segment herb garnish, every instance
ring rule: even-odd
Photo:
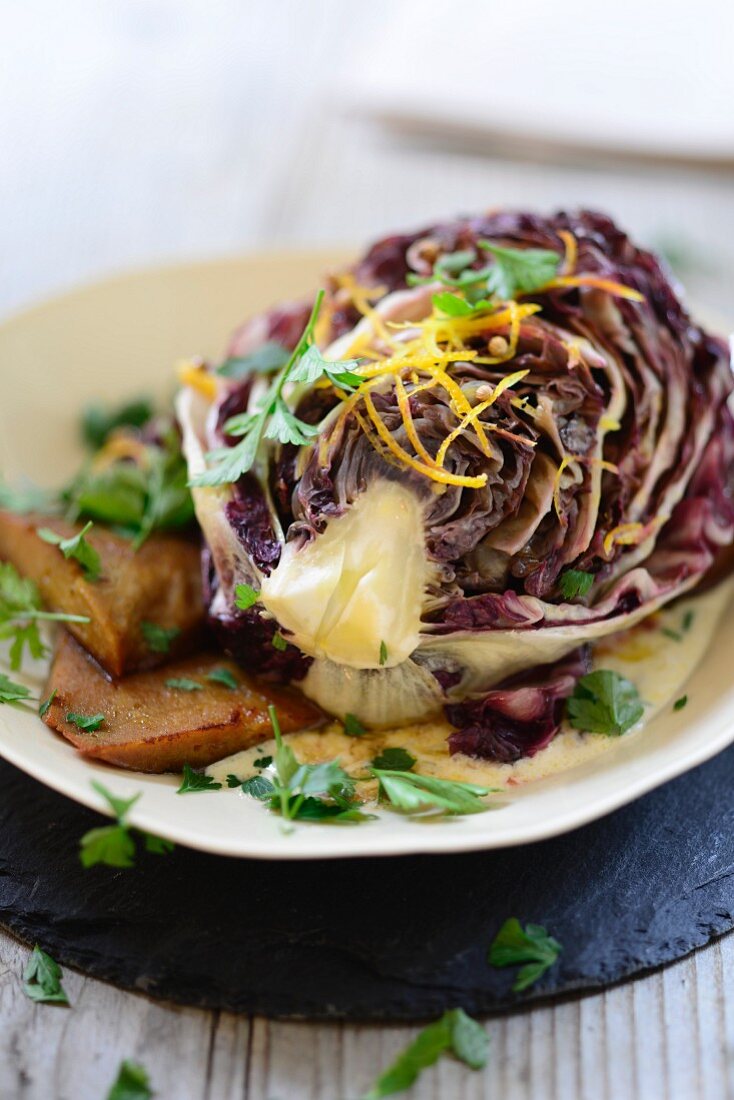
[[[129,1060],[125,1060],[121,1063],[116,1080],[111,1087],[105,1100],[151,1100],[153,1093],[147,1071],[140,1065]]]
[[[351,713],[347,713],[344,718],[343,726],[345,734],[352,737],[361,737],[366,735],[366,729],[355,715]]]
[[[268,767],[272,764],[274,758],[270,755],[266,755],[262,757],[257,759],[253,763],[254,767],[261,769]]]
[[[431,1066],[445,1053],[450,1053],[476,1071],[486,1065],[489,1039],[483,1027],[460,1008],[448,1011],[437,1021],[424,1028],[413,1041],[378,1079],[374,1086],[360,1100],[377,1100],[408,1089],[423,1070]]]
[[[75,535],[68,538],[59,535],[51,529],[42,527],[37,529],[38,536],[47,543],[57,546],[67,560],[72,559],[78,562],[82,569],[86,580],[93,582],[98,580],[102,572],[100,555],[88,542],[85,537],[94,524],[90,521]]]
[[[607,670],[597,670],[583,676],[578,680],[573,693],[567,701],[567,714],[570,724],[577,729],[612,736],[619,736],[625,733],[643,716],[644,709],[635,684],[613,671]]]
[[[272,644],[273,648],[279,651],[285,651],[287,647],[287,641],[280,632],[276,632],[272,639]]]
[[[46,649],[41,640],[38,625],[38,621],[89,623],[87,616],[42,611],[40,594],[35,582],[20,576],[14,566],[9,563],[0,563],[0,639],[12,639],[9,655],[12,670],[17,671],[21,667],[25,646],[33,659],[45,656]]]
[[[141,428],[154,416],[154,409],[149,397],[141,397],[130,400],[115,408],[108,408],[98,405],[87,406],[82,415],[81,432],[83,440],[93,451],[102,447],[112,432],[124,427]]]
[[[57,694],[57,689],[55,688],[47,699],[41,702],[39,706],[39,716],[42,720],[46,716]]]
[[[177,627],[165,628],[157,624],[144,620],[141,624],[141,630],[144,638],[150,650],[157,653],[168,653],[172,642],[181,634],[181,629]]]
[[[217,486],[234,482],[253,467],[263,439],[302,446],[319,433],[319,427],[300,420],[289,406],[284,396],[284,389],[287,383],[294,382],[312,383],[323,376],[341,389],[360,385],[362,378],[351,371],[357,361],[333,362],[324,360],[314,343],[314,330],[324,297],[322,289],[317,295],[309,319],[299,340],[287,361],[278,372],[258,404],[257,410],[232,417],[224,426],[228,434],[242,438],[235,446],[222,448],[207,455],[212,464],[207,470],[192,480],[191,484],[198,486]]]
[[[172,689],[191,693],[203,690],[203,686],[196,681],[185,677],[173,677],[165,680],[165,686]]]
[[[98,730],[103,724],[105,720],[105,715],[100,713],[90,716],[83,715],[83,714],[69,711],[66,715],[66,721],[83,731],[87,731],[92,732]]]
[[[235,589],[235,604],[238,609],[243,610],[248,610],[257,603],[260,597],[260,592],[248,584],[238,584]]]
[[[90,829],[80,840],[80,859],[83,866],[88,868],[100,863],[119,868],[128,868],[133,866],[136,852],[134,833],[142,836],[146,850],[153,854],[164,855],[173,851],[174,845],[170,841],[142,831],[133,829],[127,822],[127,816],[131,808],[142,795],[138,793],[128,799],[118,798],[96,781],[92,781],[93,788],[101,794],[108,804],[116,819],[116,824]]]
[[[494,256],[494,261],[488,274],[486,286],[490,294],[494,294],[505,301],[515,299],[519,293],[527,293],[541,289],[557,275],[561,259],[560,255],[554,251],[542,249],[515,249],[496,245],[489,241],[479,240],[478,247]]]
[[[591,588],[595,578],[593,574],[579,570],[571,569],[567,569],[560,575],[559,582],[559,586],[564,599],[569,600],[576,598],[585,596]]]
[[[26,996],[36,1002],[68,1005],[70,1002],[61,982],[62,971],[58,963],[36,944],[23,973],[23,989]]]
[[[688,695],[683,695],[674,702],[673,707],[674,711],[680,711],[687,705],[688,699]]]
[[[410,771],[416,763],[416,758],[409,752],[403,748],[399,747],[385,747],[372,761],[372,768],[402,771]]]
[[[180,794],[210,791],[221,790],[222,784],[216,781],[211,777],[205,774],[197,772],[187,764],[185,763],[183,767],[183,777],[182,782],[176,793]]]
[[[489,788],[463,782],[444,780],[411,772],[372,768],[372,773],[378,780],[381,795],[397,809],[409,813],[417,813],[429,810],[436,810],[449,814],[461,815],[482,812],[488,808],[480,799],[490,793]]]
[[[231,357],[222,362],[216,369],[217,373],[225,377],[240,379],[251,373],[267,374],[280,369],[286,365],[291,355],[290,351],[282,345],[275,341],[268,341],[249,355],[242,357]]]
[[[271,781],[266,777],[261,775],[256,775],[244,780],[240,785],[243,792],[259,800],[263,801],[271,797],[275,794],[275,787]]]
[[[539,979],[556,961],[563,947],[541,926],[529,922],[524,931],[516,918],[509,918],[502,926],[491,945],[488,958],[490,965],[501,968],[514,965],[523,964],[512,986],[513,992],[522,992]]]
[[[236,690],[239,685],[237,680],[232,672],[228,669],[224,667],[219,667],[212,670],[207,675],[206,679],[209,681],[222,684],[231,690]]]
[[[379,662],[380,666],[384,666],[388,659],[388,651],[387,646],[384,640],[380,642],[379,657]]]
[[[23,685],[18,684],[9,679],[6,675],[0,673],[0,704],[14,703],[26,700],[30,697],[31,693],[29,689]]]

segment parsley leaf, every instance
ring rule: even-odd
[[[276,632],[272,639],[272,644],[273,648],[279,651],[285,651],[287,647],[287,641],[280,632]]]
[[[275,793],[275,786],[269,779],[261,775],[257,775],[244,780],[240,785],[243,792],[261,801],[268,799]]]
[[[452,293],[444,292],[433,296],[433,305],[446,315],[453,317],[466,317],[490,308],[492,303],[485,299],[481,299],[475,302],[470,302]]]
[[[404,771],[410,771],[416,763],[416,758],[406,750],[400,747],[385,747],[372,761],[372,766],[378,769],[382,769]]]
[[[83,731],[93,732],[99,729],[105,721],[105,715],[101,713],[89,716],[69,711],[66,715],[66,721]]]
[[[387,646],[384,640],[380,642],[379,657],[379,662],[380,666],[384,666],[388,659],[388,651]]]
[[[569,600],[576,598],[585,596],[591,588],[595,579],[594,575],[580,570],[570,569],[566,569],[561,575],[559,579],[559,586],[564,599]]]
[[[185,677],[175,677],[165,680],[165,686],[172,689],[191,693],[203,690],[202,685],[196,681]]]
[[[343,724],[345,734],[352,737],[361,737],[366,735],[366,729],[355,715],[351,713],[346,713]]]
[[[41,702],[39,708],[39,717],[43,719],[48,712],[57,694],[57,689],[54,689],[51,694],[46,700]]]
[[[85,537],[94,524],[90,520],[75,536],[64,538],[48,528],[38,528],[37,533],[40,538],[47,543],[58,546],[65,559],[77,560],[83,571],[86,579],[92,582],[98,580],[102,573],[100,554],[88,543]]]
[[[487,279],[487,288],[490,294],[495,294],[504,300],[511,300],[516,298],[518,294],[530,292],[541,289],[557,275],[561,257],[555,251],[540,249],[516,249],[498,246],[488,241],[478,241],[479,247],[492,254],[494,260]]]
[[[242,357],[231,357],[222,362],[217,369],[217,373],[225,377],[240,379],[251,373],[267,374],[280,369],[286,365],[291,355],[290,351],[275,341],[268,341],[249,355]]]
[[[311,344],[298,362],[294,365],[289,374],[289,382],[300,382],[310,385],[325,377],[340,389],[352,390],[360,385],[364,380],[360,375],[356,374],[354,368],[358,367],[358,360],[354,359],[339,361],[332,361],[324,359],[316,345]]]
[[[0,674],[0,704],[9,703],[13,703],[27,699],[31,693],[27,687],[16,683],[11,680],[4,674]]]
[[[522,992],[540,978],[550,966],[555,963],[563,947],[541,926],[528,923],[524,931],[516,918],[509,918],[502,926],[491,945],[488,958],[490,965],[500,968],[519,964],[523,964],[512,986],[513,992]]]
[[[168,653],[172,642],[180,635],[181,631],[179,627],[165,628],[152,622],[144,621],[141,624],[141,630],[148,647],[152,652],[161,653]]]
[[[579,730],[604,734],[610,736],[620,736],[629,730],[643,715],[644,709],[634,684],[614,671],[606,670],[597,670],[583,676],[578,680],[573,693],[567,700],[567,716],[571,725]]]
[[[674,711],[680,711],[687,705],[688,699],[688,695],[683,695],[674,702],[673,707]]]
[[[231,690],[236,690],[239,685],[237,680],[232,672],[228,669],[224,667],[220,667],[212,670],[207,675],[206,679],[209,681],[222,684]]]
[[[95,828],[84,834],[80,843],[80,861],[86,869],[100,863],[120,868],[131,868],[134,864],[136,849],[133,831],[127,822],[127,813],[140,797],[138,793],[126,799],[115,796],[100,783],[93,781],[92,786],[106,800],[116,819],[116,824]],[[174,846],[171,841],[146,833],[142,833],[146,850],[151,853],[163,855],[173,850]]]
[[[212,791],[221,789],[222,784],[216,781],[210,776],[195,771],[188,764],[184,764],[182,782],[176,793],[180,794],[189,793]]]
[[[11,563],[0,563],[0,640],[11,640],[9,653],[11,669],[16,672],[21,666],[26,645],[32,658],[42,658],[47,652],[41,639],[38,623],[44,621],[86,623],[90,621],[87,616],[45,611],[42,608],[39,589],[34,581],[22,577]]]
[[[271,765],[273,761],[272,755],[267,755],[257,759],[253,762],[255,767],[258,768],[263,769]]]
[[[81,432],[84,441],[93,451],[102,447],[112,432],[124,427],[141,428],[155,415],[151,399],[147,397],[140,397],[128,401],[115,408],[106,408],[100,405],[87,406],[82,415]]]
[[[484,1029],[461,1009],[454,1009],[447,1012],[437,1021],[425,1027],[388,1069],[382,1074],[369,1092],[363,1095],[362,1100],[377,1100],[408,1089],[416,1080],[421,1072],[434,1064],[445,1053],[451,1053],[473,1069],[483,1068],[487,1059],[488,1037]]]
[[[487,809],[481,798],[491,792],[489,788],[467,783],[440,779],[411,772],[373,768],[372,773],[378,780],[381,795],[400,811],[411,813],[435,810],[457,815],[481,812]]]
[[[24,970],[23,977],[23,989],[26,996],[35,1001],[44,1003],[69,1004],[69,999],[61,983],[61,968],[57,962],[36,944]]]
[[[248,584],[237,584],[235,590],[235,604],[238,609],[243,610],[247,610],[256,604],[260,597],[260,592]]]
[[[144,1067],[129,1060],[125,1060],[121,1063],[116,1080],[111,1087],[105,1100],[150,1100],[153,1095],[148,1074]]]

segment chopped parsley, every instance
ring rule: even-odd
[[[183,794],[219,790],[223,785],[212,778],[212,777],[196,771],[185,763],[183,767],[183,777],[182,782],[176,793]]]
[[[217,368],[217,373],[225,377],[238,379],[243,378],[252,373],[268,374],[283,368],[287,363],[291,354],[289,350],[276,341],[268,341],[249,355],[241,357],[231,357],[222,362]]]
[[[562,950],[561,946],[542,926],[528,923],[524,931],[517,918],[509,918],[502,926],[491,945],[488,957],[490,965],[500,968],[516,965],[522,965],[511,988],[515,992],[522,992],[537,981],[556,961]]]
[[[5,704],[14,703],[28,699],[31,694],[30,690],[23,685],[18,684],[11,680],[5,674],[0,674],[0,704]]]
[[[84,441],[93,451],[102,447],[111,433],[123,427],[141,428],[155,415],[151,399],[147,397],[139,397],[128,401],[118,407],[106,408],[100,405],[90,405],[83,411],[81,423],[81,434]]]
[[[372,761],[372,768],[403,771],[410,771],[416,763],[416,759],[413,755],[403,748],[399,747],[385,747]]]
[[[66,715],[66,721],[74,725],[79,729],[86,732],[90,732],[97,731],[103,724],[105,720],[105,714],[99,713],[91,716],[87,716],[80,713],[69,711]]]
[[[121,1062],[117,1077],[107,1094],[106,1100],[151,1100],[153,1093],[147,1071],[140,1065],[129,1060]]]
[[[421,813],[425,811],[436,811],[453,815],[471,814],[484,811],[488,807],[480,800],[490,792],[489,788],[463,782],[444,780],[411,772],[373,768],[372,773],[378,780],[381,797],[398,810],[407,813]]]
[[[41,639],[38,622],[45,621],[88,623],[89,619],[85,616],[43,611],[38,586],[30,579],[22,578],[11,563],[0,563],[0,639],[11,640],[9,654],[11,670],[16,671],[21,667],[26,647],[32,658],[40,658],[46,655],[46,648]]]
[[[286,640],[280,632],[276,632],[272,639],[272,644],[273,648],[279,651],[285,651],[287,647],[287,643]]]
[[[422,1071],[435,1064],[443,1054],[451,1054],[475,1071],[486,1066],[489,1040],[484,1028],[461,1009],[453,1009],[448,1011],[437,1021],[424,1028],[387,1070],[382,1073],[373,1087],[360,1100],[378,1100],[410,1088]]]
[[[40,538],[47,543],[57,546],[67,560],[72,559],[78,562],[82,569],[86,580],[93,582],[98,580],[101,575],[102,569],[100,556],[96,549],[89,544],[85,537],[93,526],[91,519],[75,536],[64,538],[49,528],[38,528],[37,533]]]
[[[83,835],[80,844],[80,860],[85,869],[98,864],[104,864],[118,868],[128,868],[133,867],[136,853],[135,834],[139,832],[131,827],[127,820],[129,811],[142,795],[138,793],[127,799],[118,798],[97,781],[93,781],[92,786],[106,801],[116,820],[115,824],[92,829]],[[147,833],[141,833],[146,850],[153,854],[163,855],[171,852],[174,846],[171,842]]]
[[[172,689],[181,691],[191,693],[203,690],[203,686],[196,681],[185,677],[173,677],[165,680],[165,686]]]
[[[379,657],[379,662],[380,666],[384,666],[388,659],[388,651],[387,646],[384,640],[380,642]]]
[[[23,989],[26,996],[37,1002],[68,1005],[70,1002],[61,982],[62,971],[58,963],[36,944],[31,954],[23,974]]]
[[[261,769],[268,767],[272,764],[274,758],[270,755],[266,755],[260,758],[259,758],[254,761],[254,767]]]
[[[211,682],[222,684],[231,690],[236,690],[239,685],[237,680],[232,672],[228,669],[224,667],[218,667],[208,673],[206,679]]]
[[[567,717],[573,727],[582,731],[604,734],[608,736],[619,736],[627,732],[643,715],[644,709],[635,684],[613,671],[607,670],[596,670],[581,677],[567,701]]]
[[[688,701],[688,697],[686,694],[674,701],[673,707],[674,711],[680,711],[687,705]]]
[[[559,579],[559,586],[564,599],[569,600],[585,596],[591,588],[595,578],[593,574],[579,570],[571,569],[567,569],[561,575]]]
[[[141,624],[141,630],[146,643],[148,647],[152,652],[161,653],[169,653],[171,644],[181,633],[181,629],[177,627],[165,628],[157,624],[144,620]]]
[[[46,700],[41,702],[39,706],[39,717],[43,719],[48,712],[57,694],[57,689],[54,689],[51,694]]]
[[[494,261],[488,274],[486,285],[488,292],[504,300],[513,300],[520,294],[540,290],[557,275],[561,259],[560,255],[554,251],[542,249],[517,249],[499,246],[489,241],[481,240],[477,245],[484,251],[493,255]]]
[[[681,624],[681,628],[684,633],[689,631],[695,618],[695,614],[692,609],[688,609],[684,615]]]
[[[256,799],[263,801],[269,798],[275,794],[275,788],[273,783],[267,778],[261,775],[257,775],[244,780],[240,785],[243,792]]]
[[[352,737],[361,737],[366,735],[366,729],[355,715],[351,713],[346,713],[343,724],[345,734]]]
[[[235,604],[238,609],[243,610],[248,610],[257,603],[260,597],[260,592],[248,584],[238,584],[235,589]]]
[[[681,621],[679,630],[675,630],[669,627],[665,627],[661,628],[661,633],[672,640],[679,642],[683,640],[683,635],[689,631],[694,621],[695,615],[693,610],[689,609],[683,616]]]

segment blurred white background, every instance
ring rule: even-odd
[[[727,57],[734,49],[734,9],[729,0],[699,0],[694,8],[677,0],[620,0],[612,6],[559,0],[551,7],[537,0],[509,6],[496,0],[467,0],[459,6],[425,0],[177,0],[0,0],[0,314],[65,287],[131,266],[274,246],[361,243],[385,231],[500,204],[550,208],[581,203],[606,208],[644,242],[666,250],[696,299],[734,317],[734,87]]]

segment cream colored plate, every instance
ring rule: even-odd
[[[90,807],[105,808],[89,782],[96,777],[120,795],[143,792],[130,817],[135,825],[183,844],[211,852],[244,857],[303,858],[460,851],[522,844],[567,831],[605,814],[713,756],[734,741],[734,695],[729,656],[734,650],[734,621],[726,616],[708,655],[687,686],[690,704],[678,714],[667,710],[640,734],[622,738],[601,759],[519,789],[486,814],[428,824],[386,813],[372,823],[350,827],[304,824],[284,835],[279,819],[235,790],[179,797],[176,778],[146,776],[84,762],[69,744],[51,734],[32,711],[0,706],[0,755],[45,784]],[[310,253],[259,256],[144,271],[78,290],[22,314],[0,326],[0,373],[3,397],[0,415],[0,468],[10,480],[24,474],[43,484],[58,484],[73,471],[79,458],[76,436],[80,408],[95,398],[111,401],[141,392],[169,393],[174,383],[170,365],[183,356],[220,354],[229,331],[248,314],[275,301],[315,290],[320,272],[344,257]],[[41,669],[37,679],[27,679],[41,692]]]

